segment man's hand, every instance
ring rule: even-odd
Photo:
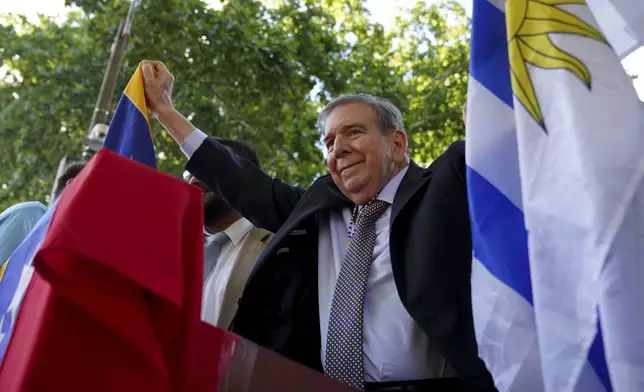
[[[196,128],[182,115],[174,109],[172,101],[172,90],[174,77],[161,61],[142,61],[142,70],[144,81],[144,85],[146,104],[150,112],[154,114],[158,120],[180,145]]]
[[[147,108],[156,116],[163,112],[168,112],[173,110],[172,97],[172,90],[174,77],[162,62],[158,61],[149,61],[147,60],[142,62],[142,71],[144,79],[144,86]]]

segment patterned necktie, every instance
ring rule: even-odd
[[[364,300],[376,237],[375,222],[388,207],[389,203],[375,199],[361,209],[358,219],[356,231],[352,238],[341,267],[334,291],[331,307],[326,346],[325,367],[325,372],[328,376],[361,390],[364,386],[363,327]]]
[[[225,244],[227,243],[230,238],[228,236],[225,232],[221,232],[213,235],[213,237],[209,238],[205,248],[204,255],[204,269],[203,282],[205,283],[208,277],[212,272],[216,265],[222,249]]]

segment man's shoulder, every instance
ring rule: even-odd
[[[30,201],[26,202],[19,203],[10,207],[3,211],[0,215],[0,221],[17,219],[24,220],[37,220],[45,214],[48,208],[41,203],[34,201]]]
[[[465,152],[465,141],[463,140],[457,140],[452,143],[446,150],[444,154],[448,153],[457,155],[464,156]]]
[[[457,140],[448,146],[429,167],[433,167],[446,165],[463,164],[465,163],[465,140]]]
[[[330,181],[332,182],[333,180],[330,174],[324,174],[314,179],[313,181],[307,190],[320,185],[326,183]]]
[[[303,198],[304,199],[313,194],[319,194],[318,192],[331,189],[338,189],[334,182],[332,176],[329,174],[325,174],[319,176],[313,180],[304,193]]]
[[[464,160],[465,156],[465,140],[457,140],[450,145],[439,157],[437,160],[441,160],[453,162],[457,161]]]
[[[441,175],[456,176],[461,181],[465,182],[465,141],[459,140],[452,143],[437,159],[432,162],[426,170],[433,173],[436,175]]]

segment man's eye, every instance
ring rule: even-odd
[[[351,136],[359,134],[361,131],[358,129],[353,129],[348,132]]]
[[[329,151],[330,150],[333,148],[334,142],[335,141],[328,141],[326,145],[326,147]]]

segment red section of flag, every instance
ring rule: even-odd
[[[9,392],[52,390],[81,391],[213,391],[217,383],[217,368],[223,364],[225,370],[229,350],[238,338],[202,324],[200,318],[203,247],[201,194],[196,188],[111,152],[102,149],[70,185],[60,201],[45,239],[34,261],[36,272],[28,288],[0,374],[0,390]],[[222,353],[213,353],[213,347],[226,347]]]

